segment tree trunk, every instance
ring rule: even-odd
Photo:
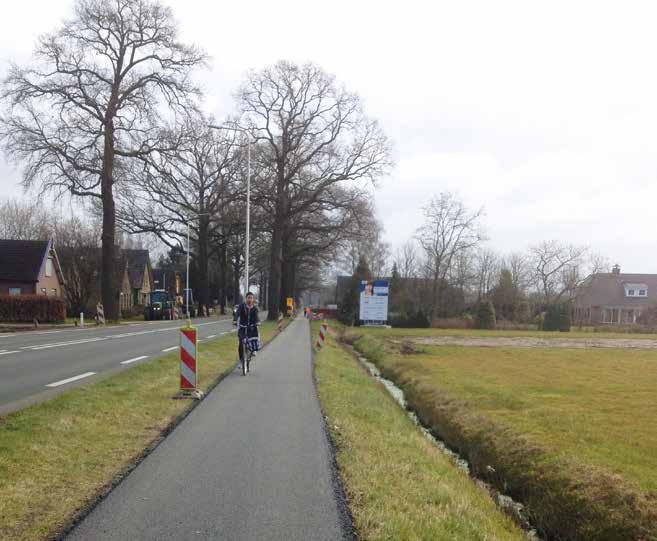
[[[200,314],[205,315],[209,313],[208,310],[210,305],[209,301],[210,293],[209,289],[208,262],[208,218],[204,216],[199,217],[198,244],[198,262],[199,284],[199,306]]]
[[[282,238],[282,228],[279,223],[275,223],[272,233],[270,270],[268,292],[268,320],[277,320],[279,315],[279,305],[281,289],[282,259],[281,260]]]
[[[219,256],[220,260],[220,280],[219,284],[220,294],[220,300],[219,298],[221,313],[223,316],[226,312],[227,288],[227,272],[226,247],[225,243],[221,243],[220,252]]]
[[[118,320],[118,306],[116,300],[117,292],[114,281],[115,253],[115,222],[116,218],[113,191],[114,134],[113,122],[110,116],[105,124],[104,147],[101,181],[101,191],[103,219],[102,224],[102,253],[101,276],[101,297],[105,316],[107,320]]]

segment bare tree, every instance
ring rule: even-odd
[[[530,248],[534,282],[541,295],[543,302],[547,304],[556,304],[572,298],[578,289],[591,274],[599,271],[598,265],[604,264],[604,260],[598,256],[592,256],[587,247],[566,244],[554,240],[542,242]]]
[[[447,278],[451,273],[459,255],[472,249],[479,245],[485,238],[479,223],[484,210],[469,211],[464,204],[451,193],[442,193],[433,197],[424,209],[425,223],[418,230],[416,236],[426,255],[427,273],[432,283],[431,300],[431,319],[435,318],[441,307],[443,294],[448,284]]]
[[[148,232],[155,235],[170,248],[178,248],[186,254],[187,226],[194,249],[190,251],[198,272],[199,288],[199,304],[204,309],[210,306],[209,279],[209,262],[213,249],[226,242],[243,221],[235,202],[243,199],[240,169],[241,161],[234,133],[214,130],[208,127],[210,120],[195,112],[184,117],[178,129],[172,131],[165,150],[155,150],[142,159],[144,166],[130,172],[137,177],[118,198],[118,218],[121,226],[131,233]]]
[[[294,213],[303,212],[322,198],[329,188],[338,184],[362,181],[374,181],[388,170],[390,163],[390,146],[378,124],[365,116],[360,98],[336,85],[334,78],[313,64],[299,66],[290,62],[281,61],[274,66],[249,75],[240,92],[240,108],[245,120],[251,127],[251,132],[256,140],[267,144],[272,178],[270,194],[273,209],[271,227],[271,267],[269,275],[269,319],[278,317],[282,285],[283,246],[286,230]]]
[[[1,96],[6,105],[0,135],[6,154],[24,165],[23,182],[26,188],[39,185],[42,189],[101,200],[103,213],[102,238],[102,298],[107,316],[114,319],[118,315],[112,269],[115,259],[115,212],[114,189],[127,160],[147,154],[159,145],[159,126],[164,104],[171,111],[189,106],[187,99],[199,92],[189,77],[191,70],[204,62],[204,55],[195,48],[181,44],[171,10],[155,0],[76,0],[73,18],[66,21],[54,32],[40,38],[35,53],[37,62],[31,67],[12,66],[4,82]]]
[[[66,298],[69,315],[76,315],[88,308],[89,300],[97,293],[98,281],[98,272],[101,256],[99,248],[100,244],[100,236],[94,224],[75,217],[58,224],[55,229],[56,247],[65,282],[64,293]]]
[[[58,216],[48,211],[38,202],[23,202],[15,200],[8,200],[0,204],[0,238],[18,240],[45,240],[51,238],[53,234],[53,229],[58,219]]]
[[[477,290],[477,301],[488,298],[495,284],[499,270],[499,259],[497,255],[493,250],[487,249],[482,249],[475,253],[475,271]]]
[[[408,279],[418,277],[420,264],[417,248],[417,244],[412,239],[403,244],[397,249],[394,261],[401,278],[408,280]]]
[[[515,290],[517,290],[519,295],[525,295],[532,282],[532,271],[530,257],[526,254],[518,252],[513,252],[504,258],[501,264],[502,267],[506,268],[510,271],[511,275],[512,284]]]

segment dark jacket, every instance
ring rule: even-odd
[[[257,324],[260,323],[258,307],[254,304],[250,310],[246,304],[247,303],[242,303],[239,307],[237,314],[238,333],[240,337],[257,337],[258,333]]]

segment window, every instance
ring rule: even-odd
[[[57,289],[53,289],[55,288],[51,289],[52,296],[57,296]]]
[[[639,296],[647,296],[647,291],[644,289],[640,290],[639,291]]]
[[[53,274],[53,263],[52,258],[48,258],[46,262],[46,266],[45,275],[47,277],[51,277]]]
[[[43,295],[47,295],[47,289],[45,288],[41,288],[41,292]]]
[[[9,288],[9,295],[12,296],[16,296],[21,295],[22,291],[22,289],[20,288]]]
[[[633,289],[629,289],[627,295],[628,296],[634,296],[635,294],[635,290]]]

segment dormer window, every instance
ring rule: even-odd
[[[625,297],[647,297],[647,292],[648,288],[646,284],[625,284]]]

